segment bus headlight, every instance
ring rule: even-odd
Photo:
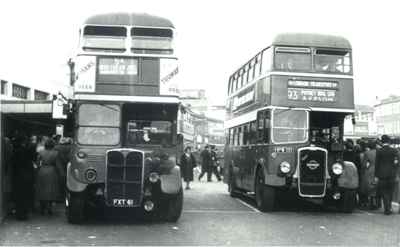
[[[343,168],[342,164],[338,163],[336,163],[332,165],[332,170],[333,174],[337,175],[341,175],[343,172]]]
[[[290,163],[286,161],[283,161],[280,165],[280,171],[285,174],[289,173],[291,168]]]
[[[152,183],[156,183],[159,179],[159,177],[158,173],[155,172],[151,172],[153,173],[150,173],[149,177],[149,181]]]
[[[86,157],[86,153],[81,151],[78,151],[76,155],[77,155],[78,158],[83,159]]]
[[[88,169],[87,171],[86,169],[85,176],[86,180],[90,182],[94,182],[96,180],[97,176],[97,174],[96,170],[92,169]]]

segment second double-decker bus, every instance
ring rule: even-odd
[[[336,206],[346,212],[351,212],[355,206],[356,190],[358,183],[357,169],[353,163],[343,160],[343,129],[345,117],[354,112],[352,50],[349,41],[342,37],[328,35],[297,33],[284,33],[276,36],[271,45],[259,52],[230,76],[228,85],[227,120],[225,124],[227,140],[225,151],[225,169],[229,192],[233,195],[239,192],[254,192],[257,207],[264,212],[276,209],[278,197],[292,195],[294,191],[297,197],[319,200]]]
[[[177,118],[179,103],[176,78],[178,70],[173,44],[175,31],[173,24],[168,19],[145,14],[117,13],[97,15],[88,18],[80,29],[79,44],[77,55],[70,63],[72,83],[74,90],[71,113],[74,124],[74,142],[70,163],[67,168],[67,196],[66,201],[68,222],[79,223],[84,219],[86,205],[100,205],[113,208],[136,208],[146,215],[160,215],[168,221],[177,221],[181,214],[183,198],[180,170],[176,163],[177,154],[182,151],[182,140],[177,133]]]

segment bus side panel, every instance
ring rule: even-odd
[[[242,147],[245,156],[244,158],[244,162],[243,166],[244,170],[243,183],[243,187],[248,191],[252,191],[254,186],[254,178],[253,174],[254,174],[257,163],[256,156],[255,157],[256,151],[256,147],[254,146],[249,146]]]

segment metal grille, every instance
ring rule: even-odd
[[[107,153],[107,167],[106,190],[106,196],[107,204],[111,206],[115,206],[113,202],[117,199],[118,200],[123,199],[133,201],[133,204],[128,206],[140,206],[142,198],[143,174],[143,155],[141,152],[132,150],[120,149],[122,150],[112,150]]]
[[[327,154],[325,150],[321,149],[308,148],[304,148],[299,150],[299,192],[301,196],[317,197],[321,197],[325,195],[325,185],[326,181],[325,177],[326,165],[326,160]]]
[[[87,158],[88,164],[89,166],[98,167],[103,167],[105,162],[105,158],[104,155],[94,155],[90,154],[90,156],[89,154]]]

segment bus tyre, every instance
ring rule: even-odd
[[[68,222],[72,224],[78,224],[82,222],[84,218],[84,198],[82,195],[73,193],[69,193],[69,197],[67,210],[66,210]]]
[[[340,203],[339,206],[340,211],[346,213],[352,213],[354,209],[356,206],[356,191],[354,190],[344,190],[342,193],[342,197],[339,202]]]
[[[266,212],[273,211],[275,206],[275,190],[276,189],[271,186],[265,185],[265,181],[264,176],[261,169],[257,172],[255,188],[255,196],[257,208],[263,212]]]
[[[182,188],[181,188],[176,196],[172,196],[174,197],[168,199],[166,203],[167,203],[166,208],[165,220],[169,222],[176,222],[180,217],[182,212],[183,206],[183,192]]]

